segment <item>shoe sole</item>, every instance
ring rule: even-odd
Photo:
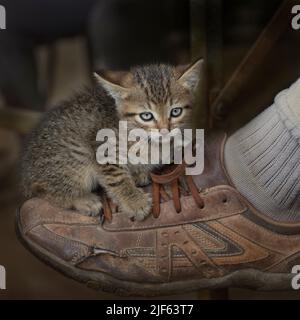
[[[158,283],[154,284],[133,282],[117,279],[105,273],[92,271],[86,271],[72,266],[35,243],[28,238],[22,231],[19,218],[20,210],[17,210],[16,219],[16,233],[22,244],[38,258],[67,277],[85,284],[87,287],[122,296],[133,296],[148,297],[155,296],[170,295],[207,289],[222,289],[231,287],[240,288],[255,289],[261,291],[273,291],[292,290],[291,281],[295,274],[289,273],[272,273],[264,272],[254,269],[245,269],[233,272],[225,276],[216,278],[195,280],[175,281],[171,283]]]

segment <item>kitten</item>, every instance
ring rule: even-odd
[[[39,197],[46,199],[50,202],[63,208],[72,208],[86,215],[97,215],[102,207],[101,200],[93,191],[100,186],[119,206],[130,217],[141,221],[151,212],[151,198],[139,187],[149,183],[149,173],[156,166],[152,165],[115,165],[111,164],[101,165],[96,162],[96,136],[99,129],[110,128],[117,132],[120,120],[127,120],[129,129],[136,128],[142,128],[146,130],[165,128],[169,130],[176,128],[182,129],[191,127],[191,121],[194,92],[198,82],[203,61],[199,60],[194,65],[174,67],[167,65],[152,65],[134,68],[129,72],[109,72],[101,75],[95,74],[96,85],[46,113],[37,127],[29,137],[22,159],[22,190],[26,198]]]

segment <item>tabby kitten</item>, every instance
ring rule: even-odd
[[[25,148],[22,161],[22,189],[26,198],[40,197],[63,208],[72,208],[83,214],[93,216],[98,214],[102,207],[101,200],[93,191],[100,186],[119,206],[121,210],[131,218],[142,220],[151,212],[151,197],[138,187],[149,183],[149,174],[155,165],[115,165],[111,164],[101,165],[96,162],[96,137],[98,130],[105,128],[113,129],[117,134],[120,120],[127,121],[129,130],[133,128],[142,128],[146,130],[165,128],[171,130],[175,128],[183,129],[191,127],[191,120],[194,92],[198,82],[202,65],[202,60],[198,60],[194,65],[174,67],[167,65],[152,65],[134,68],[129,72],[109,72],[100,75],[94,74],[97,81],[95,86],[79,94],[72,99],[51,110],[45,114],[42,120],[30,136]]]

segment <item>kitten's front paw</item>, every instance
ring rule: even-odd
[[[150,213],[152,208],[152,200],[150,195],[143,192],[142,190],[138,189],[138,193],[137,191],[134,197],[133,197],[129,200],[123,202],[122,204],[122,208],[129,217],[130,219],[135,220],[141,221],[145,219]]]
[[[85,197],[77,199],[73,202],[73,208],[81,213],[81,214],[89,216],[94,216],[92,217],[99,215],[102,208],[102,204],[99,197],[98,196],[94,194],[90,194]]]
[[[139,173],[134,176],[134,179],[136,186],[141,187],[146,186],[151,183],[150,175],[145,173]]]

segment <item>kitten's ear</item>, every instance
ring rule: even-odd
[[[119,100],[126,99],[129,95],[129,88],[124,86],[125,84],[129,85],[130,79],[130,74],[129,72],[117,71],[106,71],[104,72],[94,73],[95,80],[106,90],[108,94],[114,98],[115,100]]]
[[[176,68],[178,73],[180,74],[178,81],[185,87],[189,90],[193,92],[195,91],[199,82],[202,73],[204,60],[200,59],[191,65],[180,66]]]

